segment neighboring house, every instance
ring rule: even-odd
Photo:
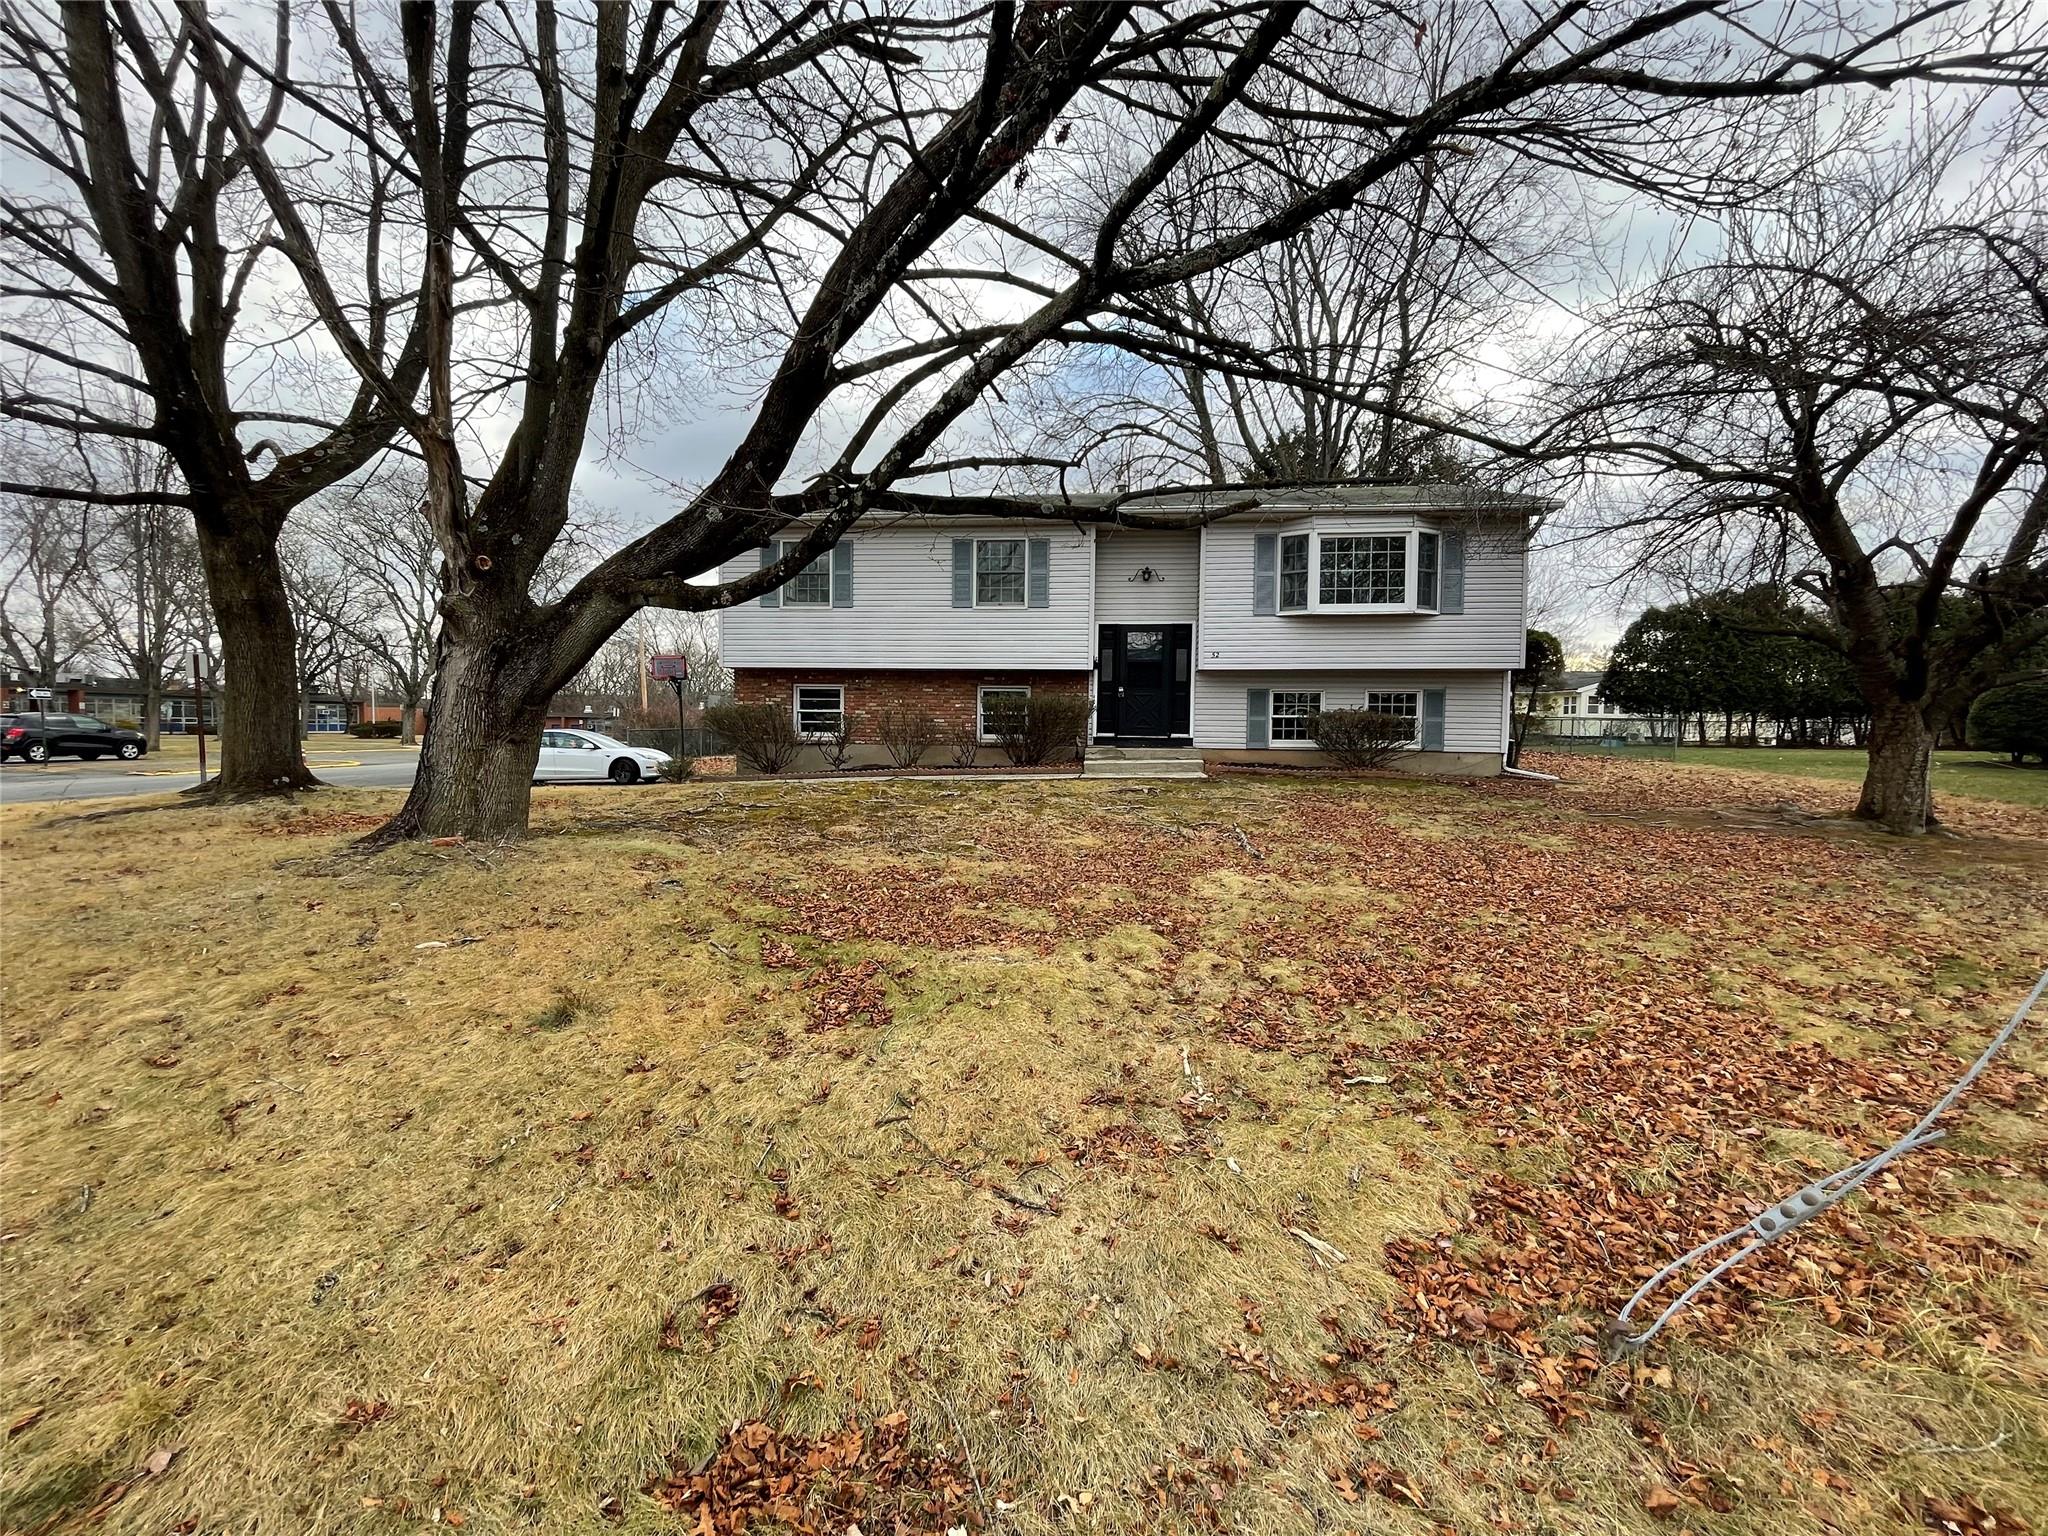
[[[1642,741],[1668,739],[1673,731],[1671,720],[1625,713],[1606,701],[1600,694],[1605,672],[1576,670],[1563,673],[1560,688],[1537,692],[1531,711],[1536,735],[1580,739]]]
[[[624,700],[610,695],[565,691],[556,693],[550,701],[544,723],[548,728],[576,728],[605,732],[615,730],[628,709]]]
[[[823,735],[850,709],[858,719],[856,761],[882,761],[877,720],[887,710],[914,710],[992,741],[990,704],[1020,694],[1065,690],[1090,696],[1097,744],[1191,746],[1213,760],[1314,762],[1313,719],[1320,709],[1376,708],[1414,720],[1412,767],[1428,772],[1498,773],[1509,736],[1511,670],[1524,660],[1527,519],[1548,502],[1448,486],[1345,486],[1262,490],[1258,507],[1206,519],[1210,507],[1243,494],[1147,498],[1127,505],[1130,513],[1185,520],[1186,526],[1156,532],[1043,519],[871,517],[777,591],[721,614],[720,650],[740,702],[769,701],[790,709],[801,732]],[[766,546],[720,572],[733,580],[779,553]]]
[[[44,701],[29,697],[32,685],[15,677],[0,679],[0,710],[11,711],[43,709],[49,712],[84,714],[139,728],[146,705],[145,683],[133,678],[72,675],[59,678]],[[159,707],[161,731],[168,734],[190,734],[203,726],[209,734],[217,729],[218,693],[210,685],[200,697],[189,681],[162,690]],[[339,694],[316,690],[311,696],[311,722],[315,732],[337,732],[343,730],[351,708]]]

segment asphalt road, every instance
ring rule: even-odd
[[[163,758],[147,757],[132,765],[109,760],[85,763],[61,759],[40,766],[11,759],[0,766],[0,804],[79,801],[132,795],[172,793],[198,783],[196,767],[186,758],[169,767]],[[353,757],[340,750],[308,752],[308,762],[315,775],[329,783],[354,787],[408,787],[413,781],[418,758],[416,752],[384,748]]]

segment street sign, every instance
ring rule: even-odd
[[[649,675],[652,680],[687,681],[689,674],[686,656],[678,654],[666,655],[654,655],[649,662]]]
[[[52,690],[42,687],[32,687],[27,690],[27,696],[32,699],[48,699],[52,697]]]

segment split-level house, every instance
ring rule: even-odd
[[[739,701],[783,706],[807,736],[833,731],[845,710],[857,716],[858,761],[884,761],[878,725],[885,712],[915,710],[993,742],[991,706],[1022,694],[1068,690],[1091,698],[1096,745],[1189,747],[1210,761],[1316,761],[1313,718],[1322,710],[1370,708],[1413,720],[1411,769],[1484,775],[1500,771],[1510,734],[1510,674],[1524,659],[1529,518],[1549,502],[1452,486],[1342,486],[1118,499],[1125,513],[1175,525],[1141,529],[1079,518],[871,515],[781,588],[721,615],[720,647]],[[780,556],[781,543],[726,565],[720,577],[732,580]],[[1059,504],[1093,512],[1112,499],[1075,497]]]

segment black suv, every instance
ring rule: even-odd
[[[92,716],[33,712],[0,716],[0,761],[15,755],[39,764],[54,756],[74,756],[90,762],[105,754],[131,761],[144,756],[147,740],[140,732],[115,727]]]

